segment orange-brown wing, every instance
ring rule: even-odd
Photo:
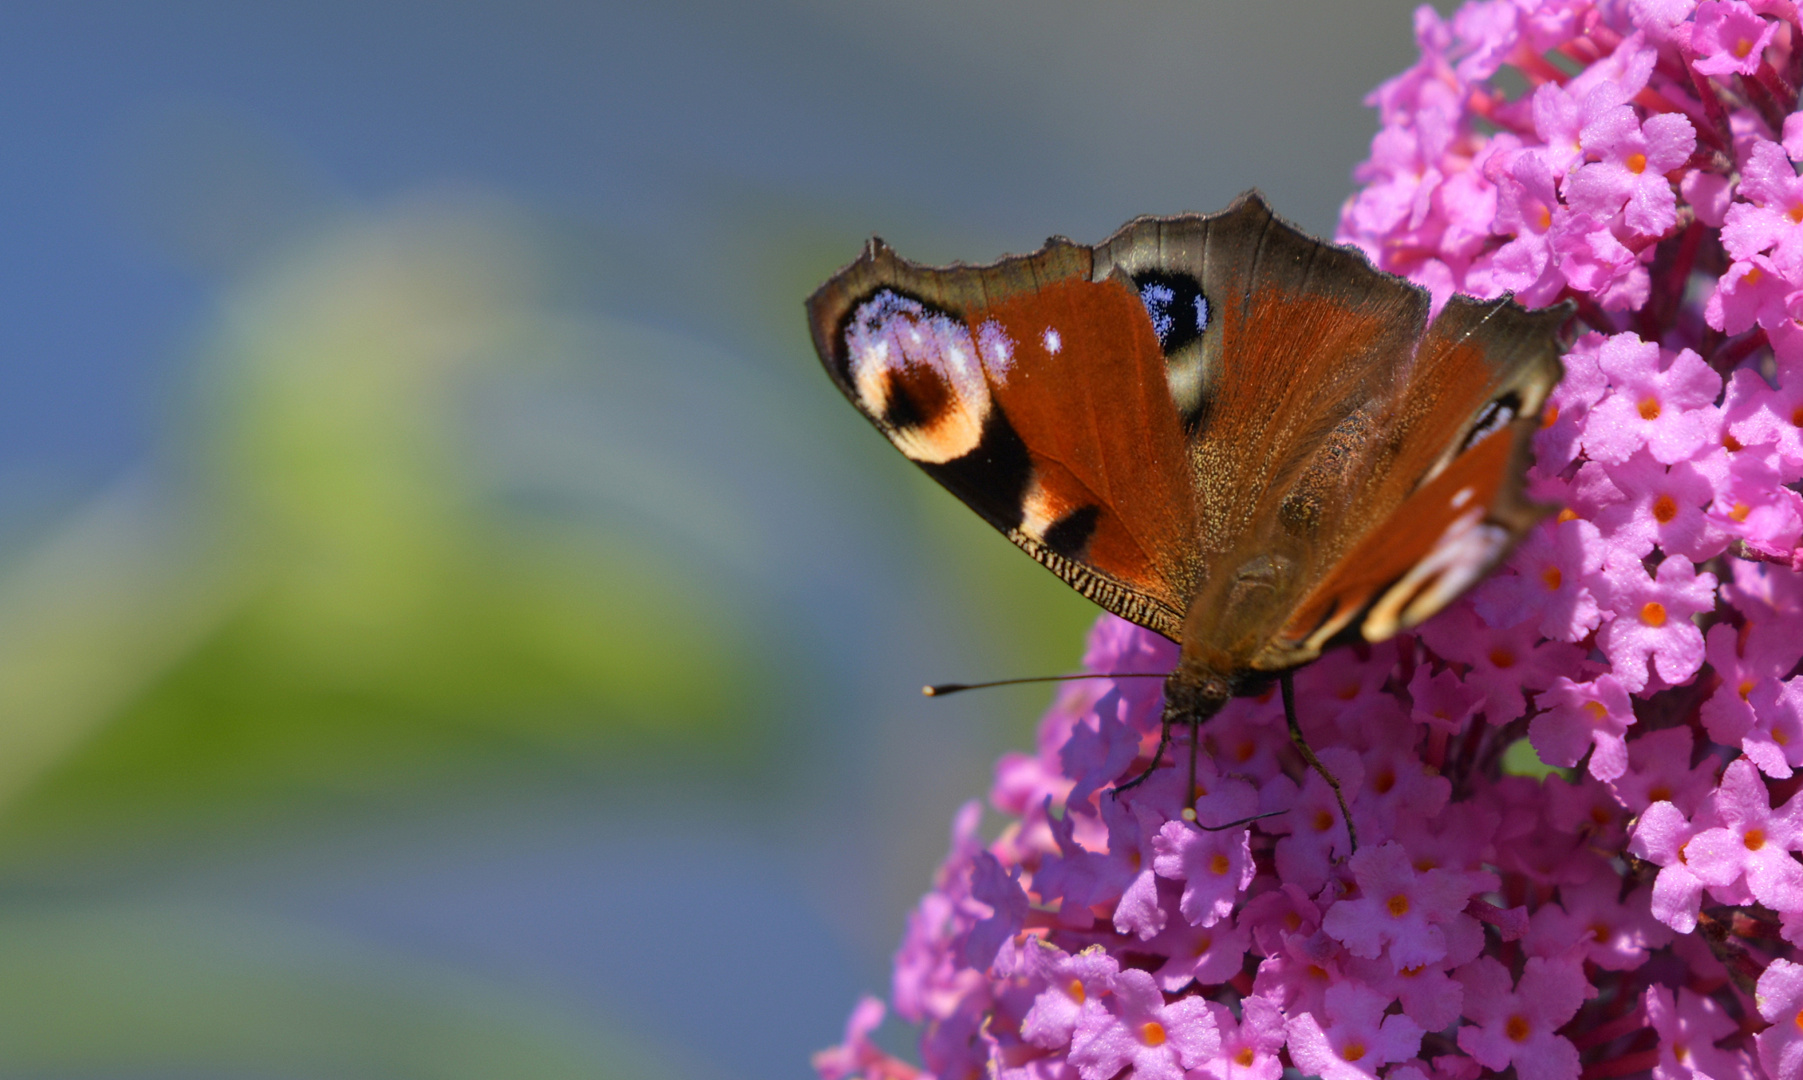
[[[1551,510],[1527,499],[1522,480],[1547,396],[1561,377],[1558,334],[1570,313],[1569,306],[1530,312],[1510,302],[1453,297],[1429,329],[1391,411],[1387,437],[1398,449],[1372,494],[1373,518],[1353,545],[1297,605],[1256,666],[1278,670],[1314,656],[1330,638],[1354,630],[1367,641],[1383,640],[1434,615],[1498,564],[1522,535]]]
[[[1174,639],[1195,586],[1199,510],[1182,419],[1173,401],[1154,315],[1130,283],[1114,276],[1094,281],[1092,250],[1055,238],[1040,253],[981,267],[926,268],[904,261],[878,241],[808,299],[814,342],[824,366],[845,395],[895,446],[1028,553],[1102,607]]]
[[[1357,251],[1321,243],[1279,219],[1251,192],[1219,214],[1135,220],[1097,248],[1096,276],[1112,275],[1176,297],[1197,296],[1210,315],[1194,339],[1165,338],[1174,397],[1184,418],[1204,533],[1199,539],[1199,573],[1182,634],[1186,666],[1233,678],[1247,671],[1298,600],[1323,576],[1362,525],[1360,489],[1370,482],[1374,440],[1426,326],[1429,299],[1419,287],[1374,269]]]
[[[1109,610],[1184,643],[1184,667],[1236,678],[1304,663],[1363,613],[1356,630],[1375,641],[1432,614],[1495,563],[1539,514],[1521,491],[1528,441],[1544,400],[1559,377],[1557,329],[1567,315],[1455,297],[1429,327],[1426,291],[1374,268],[1357,251],[1318,242],[1277,218],[1254,192],[1218,214],[1136,219],[1093,250],[1055,239],[1037,254],[984,267],[918,268],[877,243],[808,301],[820,358],[848,398],[901,450],[1041,562]]]
[[[1345,449],[1373,427],[1366,419],[1389,399],[1426,325],[1428,296],[1404,280],[1374,270],[1359,252],[1312,239],[1276,217],[1254,192],[1215,215],[1138,219],[1098,246],[1096,274],[1162,287],[1175,296],[1198,295],[1209,311],[1205,327],[1192,341],[1166,340],[1171,381],[1190,436],[1195,482],[1203,497],[1204,547],[1215,560],[1249,548],[1290,558],[1317,550],[1336,533],[1341,505],[1331,498],[1321,505],[1301,505],[1311,480],[1305,475],[1331,458],[1352,473]],[[1313,485],[1340,491],[1345,480],[1316,477]]]
[[[1529,313],[1515,304],[1454,298],[1431,323],[1426,290],[1376,269],[1356,250],[1325,244],[1288,225],[1251,192],[1217,215],[1136,220],[1098,248],[1092,276],[1125,279],[1142,288],[1157,281],[1168,295],[1197,295],[1211,314],[1193,341],[1164,340],[1170,384],[1189,436],[1202,529],[1197,580],[1182,632],[1186,670],[1211,672],[1232,679],[1304,663],[1359,613],[1372,609],[1357,629],[1377,640],[1430,614],[1491,567],[1535,517],[1520,488],[1528,438],[1546,395],[1559,377],[1557,329],[1567,312]],[[1450,471],[1460,481],[1443,493],[1484,507],[1475,533],[1452,529],[1472,512],[1436,505],[1436,478]],[[1480,436],[1509,425],[1513,437],[1493,445]]]

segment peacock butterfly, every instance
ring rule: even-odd
[[[1493,568],[1548,509],[1527,500],[1522,479],[1544,402],[1562,375],[1559,334],[1570,307],[1530,311],[1511,301],[1453,296],[1430,322],[1427,291],[1372,266],[1357,250],[1316,241],[1275,215],[1255,191],[1216,214],[1136,218],[1093,249],[1055,236],[1038,252],[984,266],[922,267],[899,258],[878,239],[806,302],[819,359],[844,394],[891,443],[1021,548],[1102,608],[1181,643],[1180,663],[1165,681],[1165,747],[1172,723],[1200,724],[1236,693],[1263,686],[1342,640],[1380,641],[1433,615]]]

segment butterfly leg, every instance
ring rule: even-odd
[[[1144,771],[1126,782],[1116,784],[1112,790],[1116,798],[1120,793],[1140,785],[1153,776],[1160,766],[1171,738],[1172,719],[1167,712],[1163,720],[1160,740],[1151,763]]]
[[[1197,816],[1194,804],[1198,796],[1196,777],[1200,737],[1199,730],[1201,718],[1193,714],[1190,717],[1190,741],[1191,745],[1188,768],[1188,783],[1185,791],[1184,804],[1180,815],[1187,821],[1196,822]]]
[[[1198,822],[1192,822],[1198,828],[1204,831],[1225,831],[1243,826],[1255,821],[1290,812],[1286,810],[1279,810],[1266,812],[1216,826],[1210,826],[1202,825]],[[1186,810],[1186,817],[1194,811]]]
[[[1300,728],[1295,707],[1292,674],[1286,670],[1279,676],[1281,691],[1290,738],[1308,765],[1325,780],[1335,794],[1343,819],[1347,826],[1351,849],[1356,854],[1356,831],[1338,780],[1320,761],[1308,744]]]

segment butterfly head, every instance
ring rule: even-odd
[[[1219,712],[1233,695],[1233,683],[1226,677],[1216,672],[1185,665],[1180,667],[1167,678],[1164,689],[1166,717],[1171,721],[1189,723],[1205,720]]]

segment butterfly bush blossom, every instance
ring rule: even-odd
[[[1803,181],[1803,112],[1796,112],[1803,43],[1791,0],[1498,0],[1415,16],[1421,61],[1371,95],[1382,122],[1338,235],[1443,301],[1454,292],[1575,306],[1575,338],[1537,439],[1530,491],[1563,509],[1531,532],[1499,573],[1415,632],[1377,646],[1333,652],[1295,675],[1301,727],[1346,794],[1357,848],[1333,792],[1290,745],[1278,695],[1238,699],[1204,726],[1196,791],[1186,794],[1181,764],[1119,794],[1112,785],[1147,766],[1160,729],[1157,679],[1096,680],[1067,687],[1042,723],[1036,752],[1003,759],[988,801],[1007,821],[997,840],[981,841],[976,803],[957,817],[950,855],[910,920],[895,966],[890,1006],[922,1029],[919,1067],[889,1056],[870,1041],[885,1005],[869,998],[855,1010],[844,1043],[816,1058],[822,1077],[1275,1080],[1288,1068],[1333,1080],[1467,1080],[1512,1068],[1519,1079],[1803,1077],[1803,775],[1803,551]],[[1109,616],[1094,630],[1085,664],[1095,672],[1162,672],[1175,666],[1176,646]]]

